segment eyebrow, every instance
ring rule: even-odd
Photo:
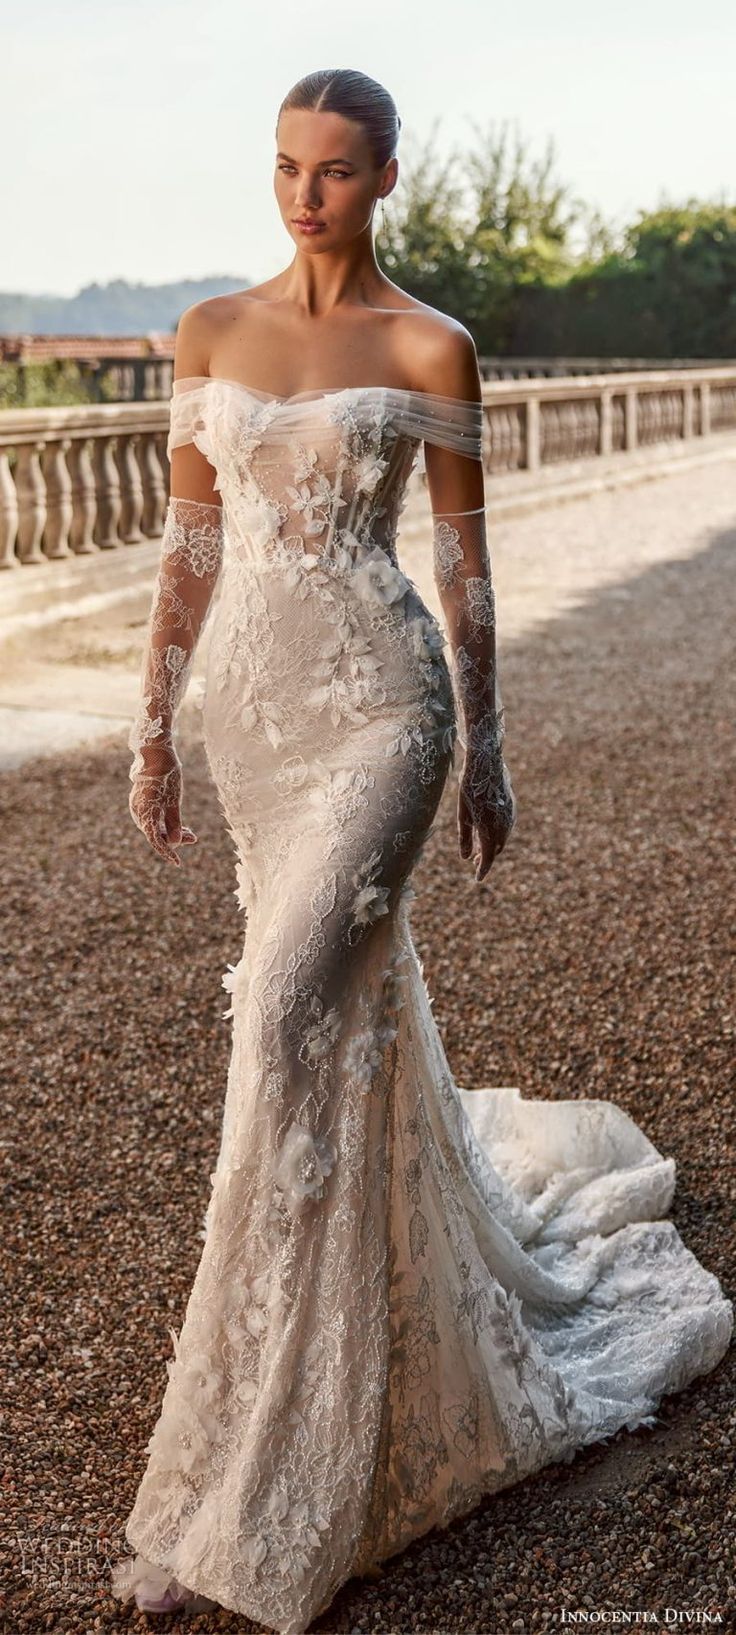
[[[352,166],[354,161],[340,157],[321,161],[320,163],[324,165],[330,165],[338,163]],[[286,159],[288,162],[296,164],[298,162],[280,150],[277,154],[277,158]]]

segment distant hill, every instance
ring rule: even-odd
[[[154,286],[117,279],[106,284],[92,283],[71,297],[0,292],[0,332],[19,334],[143,335],[150,331],[173,332],[182,312],[196,301],[248,287],[253,281],[245,277],[213,275],[202,279],[190,279]]]

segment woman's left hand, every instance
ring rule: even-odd
[[[479,850],[475,878],[478,883],[486,876],[495,858],[503,849],[516,820],[516,802],[507,768],[503,762],[492,778],[487,767],[482,771],[466,761],[459,787],[457,819],[460,856],[466,859],[473,855],[473,830],[477,831]]]

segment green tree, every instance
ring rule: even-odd
[[[507,124],[474,129],[476,139],[468,152],[453,150],[443,162],[436,155],[437,120],[425,144],[401,166],[399,184],[387,207],[385,230],[379,230],[376,249],[387,272],[410,294],[458,318],[469,327],[481,352],[505,351],[513,327],[520,293],[526,283],[564,281],[576,264],[571,231],[586,220],[586,205],[573,199],[553,174],[554,150],[551,139],[541,160],[532,159],[518,131],[512,140]]]
[[[619,247],[595,261],[588,260],[571,273],[563,289],[538,288],[528,294],[520,307],[512,348],[525,352],[642,356],[665,362],[673,357],[730,358],[736,353],[736,208],[723,203],[692,200],[680,205],[662,204],[653,212],[642,211],[624,230]]]

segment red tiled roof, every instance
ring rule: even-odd
[[[0,361],[11,363],[39,363],[67,359],[94,364],[103,359],[152,359],[174,360],[175,333],[151,332],[143,336],[53,335],[0,334]]]

